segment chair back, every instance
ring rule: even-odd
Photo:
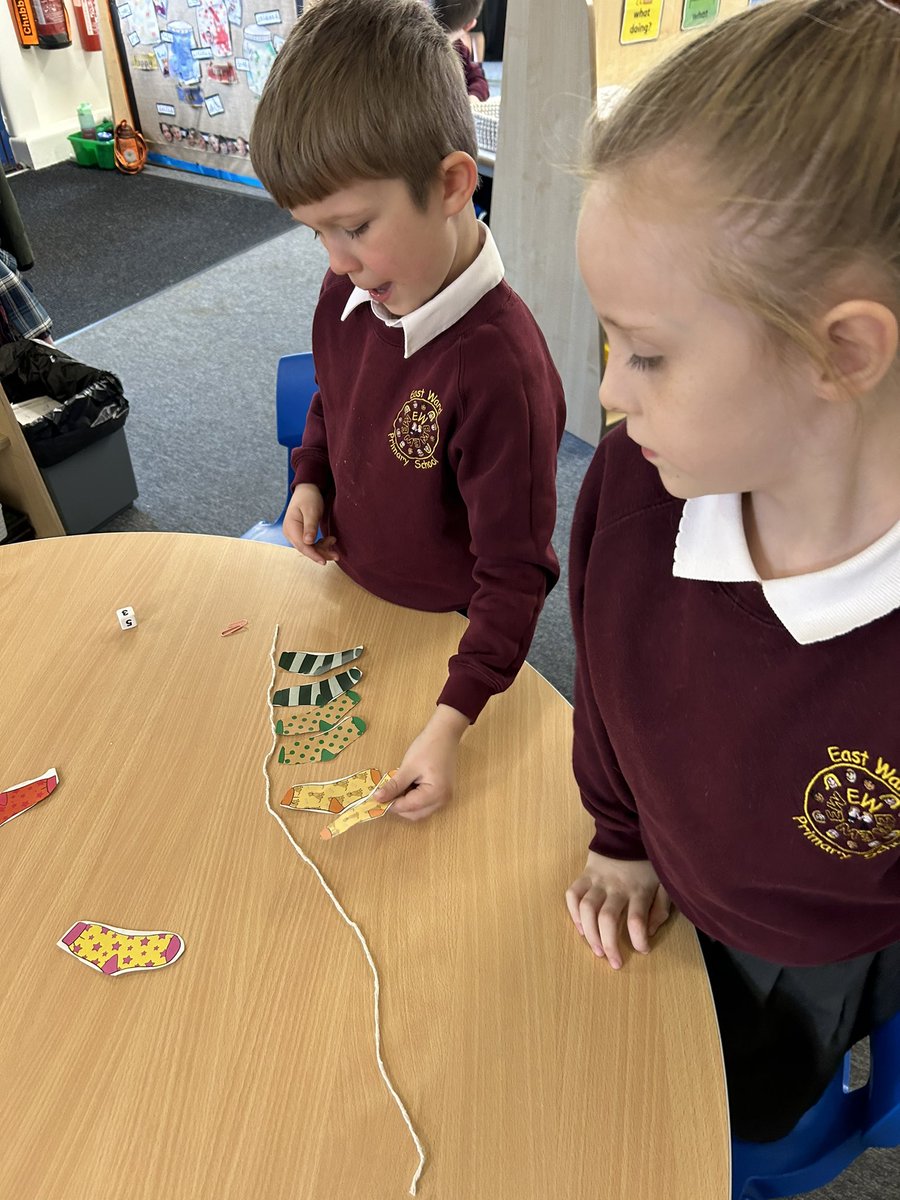
[[[294,471],[290,462],[292,450],[301,445],[309,408],[316,389],[314,361],[312,353],[299,353],[280,357],[276,377],[276,434],[278,442],[287,449],[287,476],[286,497],[280,514],[273,522],[259,521],[242,535],[243,539],[282,545],[290,545],[283,533],[283,521],[290,498]]]
[[[786,1137],[772,1143],[751,1143],[732,1138],[732,1200],[774,1200],[813,1190],[831,1181],[869,1146],[891,1147],[900,1145],[900,1012],[870,1035],[870,1076],[865,1086],[849,1091],[849,1053],[823,1095]]]
[[[315,368],[312,353],[297,353],[283,356],[278,361],[276,380],[276,433],[278,442],[288,449],[288,500],[293,476],[290,460],[291,451],[301,445],[310,403],[316,390]]]

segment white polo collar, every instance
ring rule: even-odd
[[[405,340],[404,358],[408,358],[449,328],[474,307],[476,303],[504,278],[504,268],[496,244],[488,227],[479,221],[482,242],[480,251],[470,266],[456,279],[424,304],[405,316],[396,317],[377,301],[372,301],[367,291],[355,287],[348,299],[341,317],[342,322],[361,304],[368,301],[374,314],[390,328],[402,327]]]
[[[759,582],[772,611],[799,644],[809,644],[834,638],[878,619],[900,607],[900,522],[859,554],[841,563],[818,572],[771,580],[760,580],[746,544],[740,494],[703,496],[685,501],[675,546],[673,575],[680,578],[724,582]]]

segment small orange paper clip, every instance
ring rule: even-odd
[[[221,631],[221,636],[227,636],[241,631],[247,627],[249,623],[245,618],[244,620],[237,620],[232,622]]]

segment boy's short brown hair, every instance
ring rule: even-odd
[[[477,158],[477,141],[460,58],[422,0],[320,0],[296,22],[273,66],[259,103],[251,134],[252,162],[260,180],[282,209],[317,202],[361,179],[402,179],[408,184],[414,202],[423,208],[440,163],[451,152],[462,151]]]
[[[431,8],[434,16],[444,29],[451,33],[465,30],[470,23],[478,18],[481,13],[485,0],[432,0]]]

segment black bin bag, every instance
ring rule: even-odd
[[[21,339],[0,347],[0,383],[12,404],[46,395],[58,404],[52,410],[21,428],[38,467],[53,466],[120,428],[125,422],[129,408],[120,380],[112,373],[87,366],[65,354],[56,347],[32,339]]]

